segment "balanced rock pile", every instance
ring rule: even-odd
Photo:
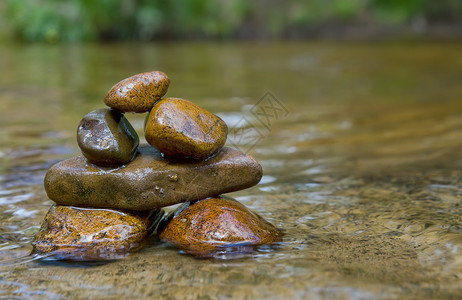
[[[33,253],[51,255],[59,259],[82,260],[112,259],[142,246],[155,228],[160,240],[170,243],[193,255],[206,257],[218,251],[244,246],[267,244],[279,241],[281,236],[279,230],[235,200],[220,195],[224,193],[245,189],[258,183],[262,175],[262,168],[256,160],[243,152],[224,146],[227,135],[227,126],[222,119],[193,103],[179,98],[163,98],[171,80],[162,72],[154,71],[135,75],[119,82],[105,95],[104,102],[110,107],[92,111],[81,120],[77,132],[77,139],[82,155],[55,164],[46,173],[44,185],[48,197],[56,203],[49,211],[33,243]],[[140,146],[138,135],[124,115],[129,112],[142,113],[149,112],[145,127],[145,138],[149,144]],[[179,203],[184,203],[167,216],[161,208]]]

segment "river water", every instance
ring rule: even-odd
[[[0,298],[14,299],[107,298],[224,299],[356,299],[459,298],[462,291],[462,43],[450,42],[323,42],[301,43],[184,44],[180,43],[43,46],[39,45],[0,45]],[[44,173],[53,163],[79,154],[75,133],[80,119],[91,110],[104,107],[102,99],[113,84],[130,75],[160,69],[172,79],[167,96],[186,98],[221,116],[230,128],[228,145],[248,152],[261,162],[265,173],[260,184],[249,189],[229,194],[284,231],[284,240],[275,248],[263,247],[251,255],[236,259],[196,259],[159,242],[153,237],[145,248],[122,259],[105,263],[68,263],[30,257],[30,244],[51,204],[43,189]],[[128,118],[142,137],[144,115],[129,114]]]

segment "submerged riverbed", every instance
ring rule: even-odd
[[[457,298],[462,294],[462,58],[462,43],[398,42],[314,42],[310,43],[186,44],[178,43],[44,46],[40,45],[18,45],[0,46],[0,127],[0,297],[21,299],[40,298],[129,298],[205,299],[226,298],[257,299],[362,299]],[[285,235],[282,244],[274,248],[261,246],[256,253],[237,259],[195,259],[152,238],[145,248],[122,259],[104,263],[70,263],[31,258],[30,244],[51,204],[43,188],[43,178],[47,168],[58,161],[80,154],[75,135],[79,121],[87,112],[104,106],[103,97],[113,84],[131,75],[150,70],[163,70],[173,81],[166,96],[186,98],[221,116],[231,129],[227,145],[248,152],[261,162],[265,174],[259,186],[229,194],[283,230]],[[142,138],[144,116],[131,114],[127,116]]]

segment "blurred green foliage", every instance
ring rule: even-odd
[[[440,0],[436,1],[432,0],[372,0],[371,3],[378,17],[380,17],[386,21],[399,23],[411,20],[416,17],[423,17],[429,22],[434,22],[452,24],[458,22],[459,24],[462,20],[462,1],[458,0]]]
[[[0,23],[4,32],[9,38],[35,42],[65,42],[107,40],[149,40],[163,38],[192,38],[196,39],[211,38],[279,38],[291,32],[303,32],[307,27],[331,24],[338,25],[352,23],[363,23],[408,25],[416,18],[424,19],[428,23],[435,22],[462,23],[462,0],[277,0],[88,0],[8,0],[0,5],[2,17]]]

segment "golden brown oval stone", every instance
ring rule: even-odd
[[[161,100],[155,104],[150,113],[145,132],[146,141],[167,155],[176,155],[198,159],[206,159],[222,148],[225,143],[228,129],[226,123],[220,118],[197,105],[187,100],[176,98],[167,98]]]
[[[210,159],[203,161],[165,158],[157,149],[148,145],[143,145],[138,148],[138,153],[132,162],[117,168],[108,168],[95,165],[90,163],[81,155],[58,163],[49,168],[46,174],[44,182],[45,189],[49,198],[59,204],[64,205],[73,205],[87,207],[103,207],[133,210],[144,210],[163,207],[183,202],[197,200],[250,187],[258,183],[262,175],[262,167],[256,160],[246,153],[228,147],[224,147]]]
[[[221,197],[210,198],[194,202],[185,208],[181,207],[171,215],[174,217],[159,229],[159,238],[164,241],[171,243],[188,253],[202,257],[206,257],[215,251],[225,248],[269,244],[281,241],[281,232],[271,224],[256,214],[247,209],[244,205],[233,199]]]
[[[170,81],[165,73],[158,71],[153,71],[134,75],[121,81],[116,84],[109,90],[104,99],[105,104],[112,108],[125,112],[134,112],[141,113],[149,111],[158,100],[166,94]]]
[[[59,259],[74,260],[94,260],[113,259],[122,256],[130,250],[137,248],[148,233],[153,217],[153,212],[127,212],[110,209],[83,208],[68,206],[53,205],[48,212],[35,239],[32,244],[34,254],[49,254]]]

